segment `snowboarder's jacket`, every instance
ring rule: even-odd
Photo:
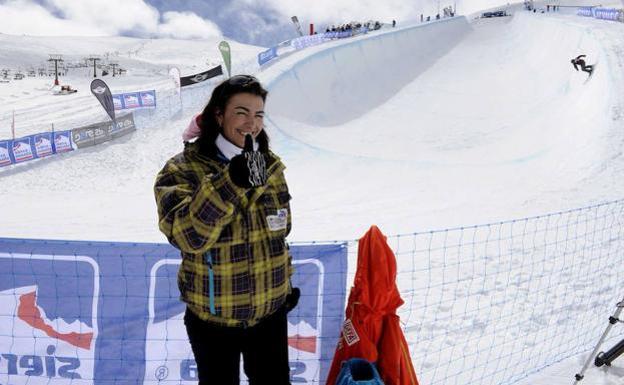
[[[252,189],[241,188],[234,184],[229,176],[227,160],[210,158],[199,152],[199,146],[196,142],[185,145],[184,151],[169,160],[158,175],[154,187],[159,217],[159,228],[167,237],[170,243],[181,251],[182,263],[178,273],[178,284],[182,299],[194,314],[206,321],[227,326],[243,327],[252,326],[281,307],[290,291],[290,277],[293,271],[285,238],[291,229],[290,197],[283,172],[285,167],[278,157],[270,152],[267,157],[267,171],[268,179],[266,185]]]
[[[584,71],[586,66],[586,65],[584,60],[582,58],[587,56],[585,55],[580,55],[575,58],[571,60],[572,63],[577,72],[578,70],[578,66],[579,64]]]

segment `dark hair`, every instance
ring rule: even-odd
[[[222,134],[222,128],[218,123],[215,116],[217,112],[223,113],[227,104],[232,96],[241,93],[248,93],[260,96],[265,103],[268,90],[264,89],[258,79],[250,75],[236,75],[224,81],[214,88],[210,100],[202,112],[201,117],[197,120],[201,131],[198,141],[202,153],[209,156],[213,157],[217,155],[216,139],[221,132]],[[256,139],[261,149],[268,150],[269,138],[264,128],[257,136]]]

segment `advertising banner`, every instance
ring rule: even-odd
[[[197,369],[183,322],[184,304],[180,303],[176,277],[180,261],[179,252],[169,245],[125,243],[50,241],[0,239],[0,305],[3,310],[0,315],[0,384],[22,385],[29,384],[87,384],[102,385],[125,384],[197,384]],[[301,288],[302,296],[299,304],[288,316],[289,352],[292,384],[324,383],[340,331],[346,293],[347,248],[345,244],[317,245],[292,245],[290,249],[296,271],[292,285]]]
[[[116,110],[120,110],[124,109],[123,98],[123,94],[113,94],[112,97],[115,111]]]
[[[231,49],[229,43],[226,41],[221,41],[219,45],[219,49],[222,55],[222,57],[228,73],[228,77],[232,76],[231,75]]]
[[[136,108],[152,107],[156,107],[156,90],[149,90],[147,91],[141,91],[117,94],[113,94],[112,98],[115,110],[120,110]]]
[[[34,143],[36,158],[40,158],[51,155],[53,154],[52,137],[52,133],[51,132],[47,133],[34,134]]]
[[[78,148],[83,148],[103,143],[117,137],[125,135],[135,130],[134,118],[132,114],[128,114],[118,118],[116,122],[112,122],[110,121],[97,123],[71,130],[73,143],[74,142]]]
[[[156,107],[156,94],[155,90],[152,90],[148,91],[143,91],[139,92],[139,102],[141,107]]]
[[[71,151],[73,151],[73,148],[71,140],[71,130],[65,131],[53,132],[54,144],[54,153],[61,153]]]
[[[3,140],[5,141],[0,141],[0,168],[1,166],[5,166],[15,163],[12,159],[11,142],[13,141],[7,140]]]
[[[132,92],[134,93],[124,93],[123,96],[123,102],[124,108],[135,108],[140,107],[139,96],[140,95],[136,92]]]
[[[111,92],[109,88],[103,80],[96,79],[91,82],[90,87],[92,94],[95,96],[112,120],[115,120],[114,104]]]
[[[31,160],[46,157],[58,153],[67,152],[73,150],[70,131],[62,131],[58,132],[45,132],[11,140],[0,141],[0,167],[7,166],[12,164],[25,162]]]
[[[35,155],[34,155],[32,146],[33,136],[27,136],[12,141],[12,148],[13,156],[15,163],[18,163],[34,159]]]
[[[269,49],[258,54],[258,61],[259,65],[262,65],[273,59],[277,57],[277,47],[271,47]]]
[[[223,74],[221,65],[213,68],[209,70],[193,75],[181,77],[180,80],[181,87],[187,86],[199,83],[209,79]]]

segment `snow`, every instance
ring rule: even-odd
[[[443,21],[426,30],[436,32],[423,38],[423,26],[410,26],[314,47],[293,54],[259,72],[255,56],[264,49],[232,42],[233,73],[255,72],[271,90],[267,104],[267,124],[274,151],[283,158],[291,191],[294,226],[290,241],[354,240],[362,235],[371,224],[377,224],[387,235],[500,221],[559,211],[622,198],[624,161],[621,153],[623,110],[624,24],[579,17],[568,13],[528,13],[515,8],[513,17],[477,20],[471,17]],[[2,237],[145,242],[167,242],[158,229],[153,190],[154,177],[168,158],[182,150],[181,131],[206,102],[215,81],[185,89],[179,99],[167,70],[176,65],[184,75],[200,72],[220,63],[217,40],[195,41],[156,39],[74,37],[35,37],[0,35],[0,59],[5,67],[22,71],[45,64],[49,53],[62,53],[67,60],[78,61],[93,54],[112,57],[128,70],[127,76],[104,78],[114,93],[156,89],[159,109],[136,112],[138,131],[115,141],[46,159],[0,169]],[[0,84],[0,138],[10,138],[11,112],[15,113],[17,137],[50,129],[61,130],[106,120],[106,114],[88,91],[92,75],[87,68],[73,70],[60,81],[80,91],[71,95],[51,95],[52,78],[27,78]],[[571,381],[585,358],[583,354],[546,369],[519,383],[541,385]],[[589,368],[586,384],[623,384],[624,368],[617,362],[608,370]],[[573,71],[569,59],[583,52],[601,65],[590,81],[585,82],[585,73]]]

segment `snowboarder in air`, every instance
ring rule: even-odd
[[[587,65],[584,59],[587,55],[580,55],[575,58],[570,60],[576,70],[578,71],[580,65],[581,70],[588,73],[590,75],[592,74],[594,67],[593,65]]]

